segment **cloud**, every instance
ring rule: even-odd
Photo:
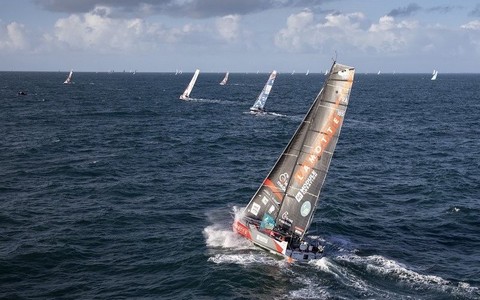
[[[142,1],[133,0],[35,0],[36,3],[45,9],[58,12],[75,13],[84,13],[92,11],[95,7],[102,6],[110,7],[117,13],[125,15],[142,15],[161,14],[179,17],[203,18],[216,17],[220,17],[228,15],[244,15],[276,8],[291,7],[314,7],[334,0],[229,0],[140,0]]]
[[[421,10],[421,8],[418,4],[412,3],[407,6],[408,7],[403,7],[394,9],[387,14],[388,16],[395,17],[403,17],[412,15],[415,12]]]
[[[457,9],[461,9],[463,7],[459,6],[434,6],[436,7],[432,7],[425,10],[428,12],[436,12],[446,14]]]
[[[475,30],[480,30],[480,22],[479,20],[475,20],[461,26],[462,29]]]
[[[135,51],[150,50],[163,44],[173,44],[188,38],[203,30],[201,27],[188,24],[178,28],[168,28],[158,23],[149,23],[139,18],[122,19],[111,17],[111,9],[107,7],[97,7],[90,12],[82,14],[73,14],[66,18],[59,19],[55,24],[53,34],[45,34],[45,42],[56,45],[58,47],[65,47],[76,50],[88,49],[107,53],[110,52]]]
[[[480,4],[477,4],[473,10],[468,14],[471,16],[480,17]]]
[[[26,50],[29,46],[28,40],[26,34],[25,26],[22,24],[16,22],[12,22],[8,24],[3,26],[0,22],[0,50],[8,50],[12,51],[17,50]]]
[[[405,51],[410,46],[419,23],[411,21],[403,21],[397,22],[392,16],[385,16],[379,19],[378,23],[368,25],[365,15],[359,12],[347,14],[327,14],[323,22],[316,21],[313,12],[308,9],[300,13],[289,16],[287,20],[286,28],[281,29],[275,36],[275,43],[277,47],[290,51],[304,52],[313,51],[322,51],[326,53],[332,53],[336,50],[346,52],[356,52],[393,53]]]
[[[225,40],[229,42],[234,42],[238,40],[240,36],[240,26],[239,22],[241,18],[237,15],[229,15],[218,19],[216,22],[216,26],[219,33],[221,37]]]

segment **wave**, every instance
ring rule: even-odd
[[[385,278],[389,278],[393,280],[393,282],[399,282],[403,285],[408,285],[413,291],[424,290],[435,290],[438,292],[445,293],[459,297],[468,297],[476,295],[480,292],[479,288],[470,286],[470,284],[463,282],[454,283],[436,275],[422,274],[405,265],[394,260],[389,259],[379,255],[375,255],[363,257],[352,254],[353,255],[344,255],[336,257],[335,260],[341,263],[346,262],[358,267],[362,267],[364,271],[383,279]],[[366,276],[370,278],[372,276]]]

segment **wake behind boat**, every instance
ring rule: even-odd
[[[180,95],[179,99],[184,100],[190,100],[189,96],[195,84],[199,74],[200,70],[198,69],[197,68],[190,82],[182,95]]]
[[[242,215],[236,218],[233,224],[234,231],[252,241],[255,245],[268,251],[285,257],[290,261],[305,261],[322,258],[323,254],[323,248],[319,241],[306,236],[319,200],[319,195],[327,174],[328,170],[341,129],[347,106],[355,72],[354,68],[334,62],[322,88],[294,135],[268,175],[243,211]]]
[[[274,70],[270,75],[270,76],[265,85],[263,89],[259,95],[256,101],[250,109],[251,114],[264,114],[266,113],[264,109],[265,104],[273,85],[277,74],[278,73]]]

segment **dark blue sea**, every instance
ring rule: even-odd
[[[306,264],[292,264],[256,248],[232,232],[233,212],[246,205],[288,142],[323,84],[324,74],[279,74],[266,105],[271,115],[255,116],[246,113],[262,89],[269,74],[231,73],[228,85],[218,85],[225,74],[201,72],[189,101],[178,100],[193,73],[177,75],[166,73],[75,73],[72,86],[62,84],[68,72],[0,72],[0,299],[118,299],[131,298],[164,299],[480,299],[480,74],[439,74],[437,81],[430,81],[430,74],[356,74],[344,125],[309,234],[320,238],[325,244],[325,258]],[[26,91],[28,95],[17,95],[17,91]]]

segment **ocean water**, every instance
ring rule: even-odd
[[[193,73],[178,75],[163,73],[75,73],[73,85],[62,85],[67,73],[0,72],[0,298],[120,299],[125,298],[184,299],[480,299],[480,74],[440,74],[436,81],[430,81],[430,74],[357,74],[341,135],[309,234],[321,237],[326,246],[325,258],[306,264],[292,264],[256,248],[232,232],[233,212],[246,205],[288,142],[322,85],[323,74],[279,74],[266,105],[272,115],[254,116],[247,113],[270,74],[231,74],[227,86],[218,85],[224,74],[201,73],[191,96],[197,100],[185,102],[178,99]],[[16,94],[21,90],[29,92],[25,97]]]

